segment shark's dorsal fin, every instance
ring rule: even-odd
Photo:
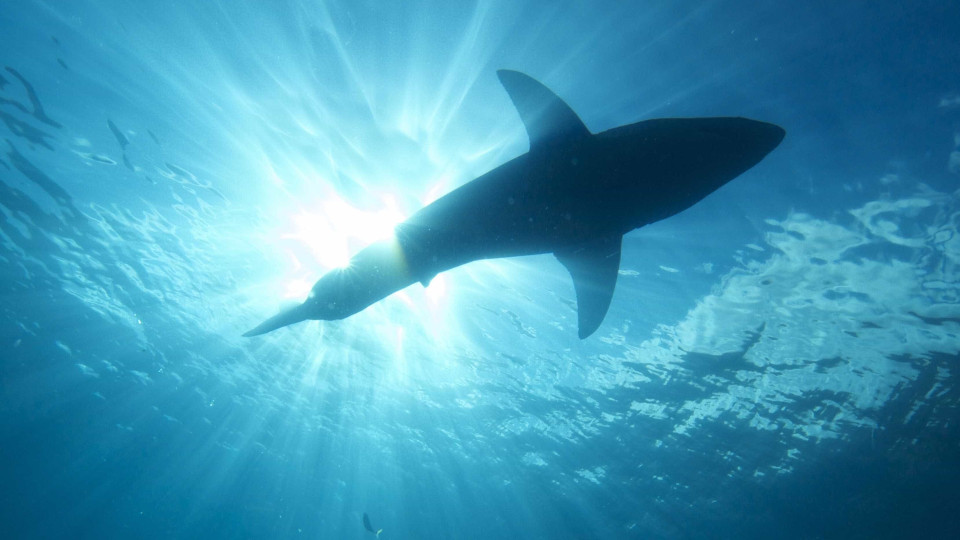
[[[570,250],[554,253],[559,261],[565,266],[572,276],[577,299],[578,311],[578,331],[580,339],[584,339],[594,333],[603,321],[610,304],[618,276],[621,254],[622,236],[604,238]]]
[[[561,99],[549,89],[534,79],[520,72],[500,69],[497,73],[502,84],[508,93],[524,124],[530,141],[531,150],[548,145],[553,139],[568,140],[590,135],[589,131],[574,111]]]

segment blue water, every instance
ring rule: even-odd
[[[0,532],[4,538],[375,538],[362,525],[365,512],[383,538],[954,538],[960,535],[960,234],[960,7],[956,2],[602,1],[231,2],[23,1],[0,2],[0,277]],[[494,73],[502,67],[527,72],[563,97],[594,132],[649,118],[679,116],[745,116],[782,125],[788,137],[765,161],[685,213],[626,235],[619,284],[606,320],[594,337],[579,341],[572,282],[552,255],[472,263],[399,293],[344,321],[303,323],[253,340],[239,337],[286,301],[303,297],[313,281],[431,200],[528,149],[524,128]]]

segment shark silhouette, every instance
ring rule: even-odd
[[[435,275],[469,262],[484,259],[553,253],[572,275],[577,300],[579,338],[584,339],[597,330],[607,313],[617,280],[623,234],[682,212],[759,162],[780,143],[786,132],[777,125],[743,118],[672,118],[648,120],[593,134],[566,103],[538,81],[517,71],[501,70],[496,73],[515,106],[529,136],[529,152],[499,166],[426,206],[396,227],[394,238],[373,244],[357,253],[345,268],[330,271],[319,280],[303,303],[286,309],[243,335],[255,336],[308,319],[333,320],[345,318],[418,281],[426,287]]]

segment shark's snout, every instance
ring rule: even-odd
[[[268,319],[249,331],[243,334],[243,337],[251,337],[261,335],[283,327],[303,321],[308,319],[308,310],[305,304],[299,304],[281,311],[276,315]]]

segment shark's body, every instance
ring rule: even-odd
[[[686,209],[756,164],[779,144],[786,132],[776,125],[740,118],[651,119],[592,135],[568,105],[536,80],[515,71],[497,72],[522,118],[530,139],[530,151],[469,182],[427,206],[396,227],[394,239],[373,244],[355,255],[346,268],[332,271],[319,280],[304,303],[275,316],[243,335],[254,336],[307,319],[340,320],[417,281],[427,285],[436,274],[475,260],[553,253],[572,274],[578,303],[579,337],[586,338],[599,327],[609,306],[618,274],[622,236],[627,232],[671,216]]]

